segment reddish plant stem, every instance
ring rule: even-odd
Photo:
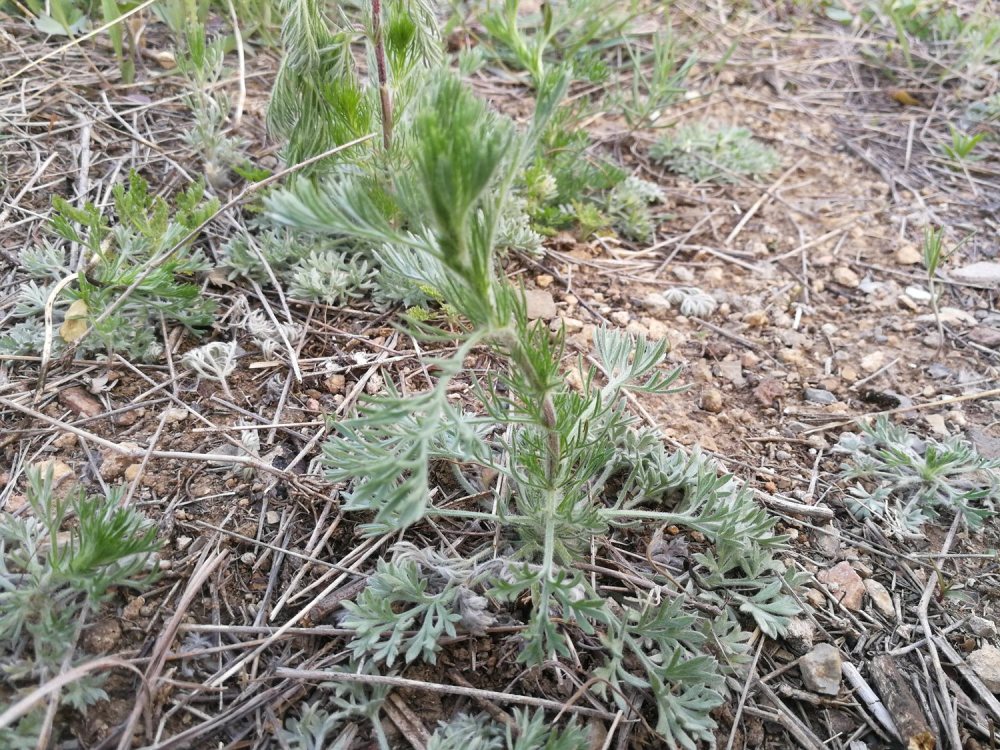
[[[387,69],[381,19],[381,0],[372,0],[372,22],[373,42],[376,60],[381,110],[383,141],[384,148],[388,150],[391,146],[393,125],[392,114],[392,102],[388,84]]]

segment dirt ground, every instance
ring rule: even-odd
[[[723,186],[692,184],[655,166],[646,156],[654,131],[631,132],[611,115],[592,122],[597,149],[663,187],[667,197],[654,243],[562,235],[547,242],[544,259],[512,258],[507,271],[551,296],[576,358],[601,323],[667,339],[687,390],[664,399],[639,399],[640,414],[676,446],[700,447],[751,486],[792,537],[788,563],[817,577],[801,595],[807,640],[834,644],[848,667],[838,695],[806,690],[798,674],[803,644],[757,638],[755,672],[717,715],[720,747],[893,747],[861,688],[890,662],[924,704],[934,738],[948,748],[939,698],[947,694],[966,748],[995,747],[1000,705],[963,663],[963,657],[998,637],[970,631],[969,618],[1000,619],[1000,541],[995,521],[982,532],[928,525],[925,538],[900,541],[847,513],[836,474],[842,459],[830,449],[857,418],[885,411],[919,435],[966,438],[986,457],[1000,458],[1000,316],[998,287],[958,281],[950,272],[978,261],[999,261],[1000,133],[994,121],[983,160],[964,173],[943,165],[938,150],[968,97],[961,81],[891,80],[856,33],[785,3],[734,10],[677,5],[675,21],[705,34],[685,102],[666,111],[660,125],[703,120],[744,126],[779,152],[782,164],[769,179]],[[179,376],[174,362],[194,342],[169,331],[172,358],[154,365],[82,360],[53,362],[37,402],[38,358],[0,356],[0,498],[7,513],[23,506],[22,469],[46,460],[71,469],[66,480],[95,488],[121,480],[135,486],[136,505],[160,526],[162,578],[140,597],[122,590],[84,634],[81,651],[90,656],[111,655],[147,669],[150,653],[166,654],[156,691],[134,732],[141,747],[279,747],[272,732],[314,696],[315,684],[278,669],[315,670],[334,662],[344,643],[336,624],[340,601],[354,597],[386,539],[363,539],[354,529],[361,519],[339,514],[337,492],[309,470],[327,430],[324,418],[346,413],[362,392],[375,392],[384,378],[422,378],[413,344],[396,332],[389,317],[368,309],[291,305],[310,332],[298,354],[300,383],[284,361],[266,359],[250,345],[230,383],[232,400],[214,385]],[[40,240],[52,195],[101,197],[134,166],[162,193],[170,194],[202,169],[177,136],[189,123],[178,80],[158,62],[153,34],[134,85],[118,83],[115,62],[100,44],[74,47],[0,85],[0,165],[6,180],[0,212],[0,315],[14,305],[20,249]],[[402,677],[569,700],[578,685],[517,666],[500,627],[484,636],[454,638],[435,666],[408,666]],[[414,746],[456,709],[482,710],[482,700],[405,688],[393,692],[382,723],[398,747]],[[107,689],[112,698],[83,716],[59,715],[66,747],[111,748],[134,705],[137,680],[129,671],[116,671]],[[256,164],[274,168],[279,147],[266,137],[264,118],[278,53],[259,48],[249,62],[241,134]],[[919,250],[927,226],[943,226],[953,252],[942,275],[946,316],[943,342],[922,291],[928,285]],[[0,80],[53,47],[18,20],[4,18],[0,31]],[[259,424],[261,459],[282,475],[204,461],[198,455],[224,452],[243,424]],[[674,286],[696,286],[714,297],[718,308],[702,318],[684,317],[663,302],[662,292]],[[516,109],[523,88],[485,68],[472,82],[500,108]],[[203,287],[226,310],[241,296],[258,306],[259,291],[211,274]],[[828,575],[842,563],[866,580],[866,598],[854,609]],[[963,592],[962,598],[935,595],[923,607],[939,647],[933,657],[924,640],[920,602],[935,575]],[[203,245],[211,255],[243,215],[238,205],[208,228]],[[98,439],[150,449],[148,460],[123,459]],[[612,738],[618,747],[657,747],[638,729]],[[432,544],[458,528],[420,528],[407,538]],[[918,103],[903,106],[891,93],[901,86],[914,93]],[[883,585],[890,604],[880,609],[869,580]],[[374,746],[360,725],[354,747]],[[242,188],[238,184],[218,194],[224,203]],[[942,661],[947,682],[941,685],[933,659]]]

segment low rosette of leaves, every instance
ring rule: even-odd
[[[514,708],[513,723],[501,726],[485,717],[460,714],[448,722],[442,722],[427,743],[427,750],[586,750],[592,746],[588,732],[574,721],[563,728],[555,727],[547,720],[543,711],[531,711]]]
[[[870,425],[861,424],[861,433],[844,433],[835,449],[848,457],[842,466],[841,477],[850,483],[844,498],[849,509],[860,518],[871,517],[884,523],[890,533],[903,537],[918,537],[923,524],[936,521],[942,514],[959,514],[971,529],[977,529],[996,512],[997,498],[1000,493],[1000,460],[984,458],[967,442],[959,438],[950,438],[942,443],[932,438],[920,439],[882,416]]]
[[[650,148],[650,157],[671,171],[697,182],[734,183],[745,177],[754,178],[764,177],[774,171],[779,163],[778,153],[752,136],[749,130],[734,126],[713,128],[700,121],[679,128],[666,134]]]
[[[173,198],[173,212],[164,199],[149,194],[147,182],[133,172],[127,185],[118,184],[112,189],[117,222],[113,225],[92,203],[78,209],[59,197],[52,199],[56,210],[49,227],[62,243],[52,242],[23,251],[20,262],[31,279],[22,287],[14,315],[21,320],[0,337],[0,353],[25,354],[41,352],[45,335],[43,317],[46,302],[58,285],[71,275],[76,277],[55,297],[54,321],[61,329],[52,349],[57,353],[71,343],[81,355],[118,352],[140,361],[151,361],[161,354],[160,332],[162,323],[178,324],[197,334],[211,326],[216,304],[203,294],[195,278],[212,267],[202,252],[191,247],[192,234],[218,207],[217,201],[204,199],[203,185],[197,183]],[[83,255],[81,270],[75,273],[70,264],[70,247],[76,247]],[[122,303],[121,296],[137,280],[139,284]],[[172,252],[154,264],[151,259],[172,248]]]

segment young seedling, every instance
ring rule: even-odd
[[[372,514],[363,528],[369,534],[396,533],[427,518],[448,517],[495,525],[507,551],[495,557],[493,544],[458,555],[416,557],[405,549],[378,565],[367,592],[348,605],[344,622],[357,633],[347,647],[356,663],[388,670],[400,661],[435,660],[443,638],[460,628],[477,631],[503,603],[530,602],[530,613],[519,641],[520,661],[533,667],[570,655],[574,636],[596,639],[602,644],[594,689],[626,710],[625,688],[648,691],[658,711],[656,729],[669,743],[687,745],[712,738],[711,709],[722,701],[722,666],[706,651],[709,642],[739,664],[745,647],[737,610],[771,636],[780,633],[797,608],[785,591],[799,580],[773,556],[785,540],[773,532],[773,522],[730,477],[720,477],[704,459],[666,453],[655,431],[639,429],[628,409],[626,394],[668,394],[679,373],[659,371],[667,344],[600,329],[594,334],[595,366],[583,367],[582,389],[571,388],[562,373],[565,337],[527,319],[522,295],[500,272],[497,240],[507,202],[566,88],[567,77],[542,82],[535,119],[524,134],[493,112],[457,80],[444,74],[411,100],[409,117],[398,122],[399,167],[379,181],[345,171],[324,181],[301,181],[267,199],[269,214],[288,225],[366,244],[382,266],[411,259],[414,285],[427,289],[464,321],[458,329],[436,327],[427,320],[410,317],[405,330],[418,340],[455,342],[455,354],[430,362],[436,379],[430,390],[402,395],[389,383],[387,394],[369,398],[354,417],[332,425],[337,435],[323,446],[328,478],[345,486],[344,511]],[[689,609],[682,591],[610,600],[576,566],[600,540],[645,522],[681,525],[704,533],[712,548],[694,556],[702,600],[712,602],[720,614],[712,619]],[[506,489],[485,506],[458,507],[431,500],[431,468],[437,461],[500,473]],[[464,369],[465,359],[476,350],[490,351],[499,369],[478,379]],[[467,412],[448,397],[457,378],[471,379],[476,401]]]
[[[211,342],[186,353],[182,359],[183,364],[194,372],[200,377],[218,382],[229,399],[234,397],[228,385],[227,378],[235,370],[237,359],[240,353],[238,344],[235,340],[227,343],[221,342]]]
[[[153,580],[149,564],[158,547],[155,527],[137,512],[121,505],[125,488],[114,488],[104,496],[87,495],[81,489],[55,489],[51,470],[29,469],[25,494],[31,512],[22,516],[0,512],[0,652],[9,686],[34,682],[43,683],[79,660],[75,652],[80,635],[88,620],[117,588],[143,588]],[[10,724],[0,725],[0,746],[14,748],[37,746],[45,709],[42,703]],[[100,676],[88,676],[66,687],[59,699],[61,703],[82,711],[106,697]]]
[[[684,83],[696,60],[693,55],[682,58],[685,52],[675,35],[668,33],[662,33],[654,37],[652,53],[645,53],[637,44],[630,40],[624,46],[628,67],[631,71],[630,85],[616,90],[608,99],[613,111],[621,111],[631,129],[654,126],[666,108],[678,100],[685,92]]]
[[[939,355],[944,345],[944,330],[939,310],[937,282],[937,273],[943,257],[943,228],[925,230],[923,260],[928,282],[928,291],[930,295],[930,301],[938,332],[937,351]]]
[[[971,135],[964,133],[950,123],[951,143],[942,145],[944,155],[961,166],[964,162],[976,160],[981,157],[973,154],[976,147],[985,137],[986,133],[982,132]]]
[[[865,483],[853,484],[845,497],[851,510],[861,518],[871,517],[883,522],[891,534],[904,538],[919,536],[923,524],[934,521],[943,513],[960,514],[971,529],[977,529],[994,514],[1000,485],[1000,461],[983,458],[970,444],[954,437],[942,443],[930,438],[920,440],[883,416],[871,425],[862,425],[860,434],[846,433],[840,439],[836,449],[850,458],[843,464],[841,477],[848,480],[860,480]]]

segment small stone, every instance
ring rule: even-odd
[[[78,416],[87,417],[93,417],[103,413],[104,409],[103,405],[82,387],[72,387],[60,391],[58,398],[59,402],[72,411]]]
[[[125,442],[120,444],[120,448],[128,451],[131,455],[111,449],[102,450],[102,460],[100,468],[101,477],[107,481],[121,478],[127,467],[135,461],[135,453],[142,450],[135,442]]]
[[[928,334],[921,339],[921,343],[925,346],[932,349],[939,349],[942,345],[942,339],[937,332],[928,333]]]
[[[942,437],[950,437],[950,433],[947,428],[944,415],[938,414],[931,414],[929,415],[925,415],[924,419],[931,428],[932,432]]]
[[[911,243],[906,243],[899,248],[895,254],[896,262],[901,265],[914,265],[923,262],[923,256],[919,249]]]
[[[58,488],[65,483],[70,486],[76,482],[70,481],[75,478],[75,471],[66,463],[57,459],[46,459],[33,464],[33,468],[38,471],[44,477],[48,471],[51,471],[52,477],[52,488]]]
[[[184,421],[188,415],[188,411],[184,408],[173,408],[165,409],[163,418],[167,424],[175,424]]]
[[[906,296],[917,302],[929,302],[931,299],[931,293],[922,287],[914,286],[910,286],[905,289]]]
[[[122,631],[120,624],[116,619],[108,618],[96,622],[86,628],[82,637],[82,643],[85,650],[92,654],[105,654],[111,652],[118,644],[121,639]]]
[[[557,316],[557,312],[555,302],[551,293],[546,291],[534,290],[525,290],[526,315],[528,319],[532,320],[541,319],[551,319]]]
[[[690,284],[694,282],[694,273],[688,268],[686,266],[674,264],[671,270],[673,274],[678,280],[684,284]]]
[[[974,426],[968,428],[967,435],[973,446],[980,455],[987,459],[1000,459],[1000,438],[983,429]]]
[[[920,308],[914,300],[905,294],[901,294],[896,300],[900,307],[913,311],[916,311]]]
[[[808,653],[813,647],[815,634],[815,627],[810,620],[798,617],[794,617],[789,622],[784,636],[784,640],[786,644],[793,653],[800,655]]]
[[[176,547],[179,551],[183,551],[191,545],[193,538],[189,536],[181,536],[176,539],[175,543]]]
[[[123,476],[126,481],[133,482],[138,478],[141,467],[141,463],[132,463],[126,467]]]
[[[714,266],[705,270],[703,277],[704,280],[713,284],[718,284],[723,282],[725,278],[725,273],[722,267]]]
[[[588,323],[585,323],[583,327],[579,332],[572,335],[570,340],[584,350],[589,349],[592,343],[594,333],[597,329],[596,325]]]
[[[1000,328],[978,325],[968,331],[968,339],[974,343],[989,348],[1000,348]]]
[[[885,361],[885,352],[878,350],[863,357],[860,363],[862,369],[869,374],[876,372],[882,367]]]
[[[693,379],[700,382],[709,383],[713,383],[713,377],[711,369],[706,360],[700,359],[690,364],[687,373]]]
[[[864,579],[865,590],[877,610],[887,618],[894,618],[895,612],[892,597],[884,585],[872,578]]]
[[[535,282],[538,287],[542,289],[548,288],[554,281],[554,276],[547,274],[541,274],[535,277]]]
[[[842,378],[846,381],[851,382],[858,380],[859,376],[858,372],[852,367],[848,365],[842,368],[840,374]]]
[[[334,394],[339,394],[344,392],[346,385],[346,376],[341,373],[336,373],[331,375],[324,380],[324,386],[329,393]]]
[[[975,636],[982,638],[987,638],[992,639],[997,637],[998,633],[998,629],[996,623],[991,620],[977,616],[974,616],[969,619],[968,624],[971,631]]]
[[[77,437],[75,434],[66,432],[60,435],[53,441],[53,445],[58,449],[65,450],[69,450],[75,448],[77,441]]]
[[[737,388],[741,388],[747,383],[742,373],[743,367],[740,361],[726,360],[717,364],[719,376],[728,381]]]
[[[669,330],[663,322],[653,318],[644,318],[643,321],[646,327],[650,339],[656,341],[668,338]]]
[[[583,321],[570,317],[560,317],[557,322],[564,328],[567,333],[579,332],[583,329],[584,325]]]
[[[802,680],[808,690],[825,695],[835,696],[839,693],[842,676],[842,661],[839,651],[832,645],[823,643],[816,646],[808,653],[800,659],[799,664]]]
[[[761,380],[757,387],[753,391],[755,397],[760,404],[766,407],[773,407],[776,400],[784,397],[786,392],[784,383],[776,378],[772,377],[768,377]]]
[[[798,348],[784,348],[778,351],[778,359],[784,364],[790,365],[798,368],[803,366],[807,363],[807,359],[802,349]]]
[[[240,556],[240,560],[244,565],[252,566],[256,562],[257,558],[254,552],[247,552]]]
[[[817,575],[817,579],[828,587],[832,596],[846,608],[852,611],[860,611],[865,591],[864,583],[857,573],[846,560],[825,571],[820,571]]]
[[[826,602],[826,596],[820,591],[813,588],[809,588],[805,590],[804,597],[808,603],[817,609],[822,608]]]
[[[706,411],[712,413],[720,413],[724,405],[724,401],[722,393],[715,389],[709,389],[702,394],[701,403],[701,408]]]
[[[278,512],[272,510],[267,512],[265,518],[267,523],[271,525],[277,524],[280,520],[280,516]]]
[[[116,425],[124,427],[132,426],[145,416],[145,408],[131,408],[128,410],[114,415],[113,420]]]
[[[832,275],[835,281],[843,286],[854,289],[860,286],[861,280],[856,272],[846,266],[838,266],[833,269]]]
[[[609,317],[611,321],[622,327],[627,326],[630,320],[630,316],[627,311],[618,310],[611,313]]]
[[[663,308],[669,309],[671,306],[662,293],[654,292],[645,296],[642,301],[642,304],[646,307],[654,309]]]
[[[807,402],[822,404],[832,404],[837,403],[838,398],[831,392],[825,389],[809,388],[804,389],[804,397]]]
[[[980,261],[952,271],[950,275],[952,279],[959,280],[971,285],[983,288],[1000,288],[1000,262],[990,261]]]
[[[767,325],[769,321],[767,313],[760,310],[748,312],[743,318],[744,323],[746,323],[748,327],[755,328],[761,328]]]
[[[971,653],[967,659],[969,665],[990,691],[994,693],[1000,693],[1000,649],[990,645],[986,645]]]
[[[841,542],[839,529],[831,523],[829,523],[821,527],[817,528],[815,535],[815,546],[824,556],[831,559],[835,559],[839,556]]]

